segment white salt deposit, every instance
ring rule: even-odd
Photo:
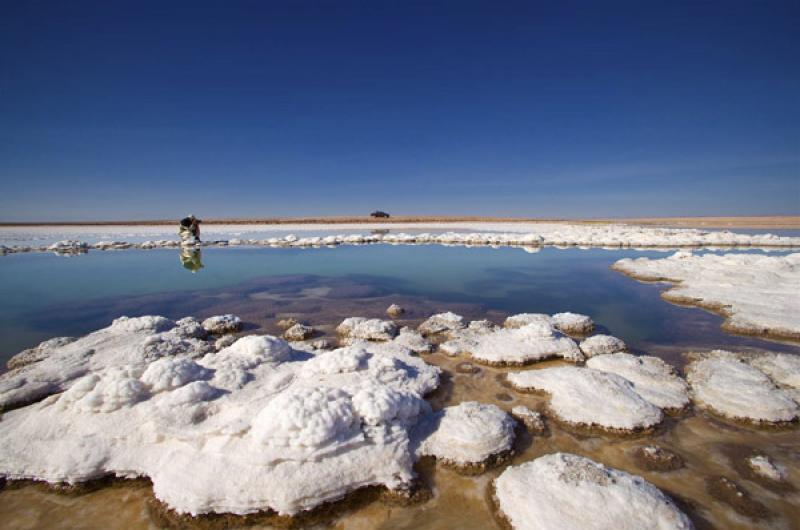
[[[785,390],[779,389],[764,372],[744,362],[730,352],[715,350],[693,361],[686,367],[687,379],[691,387],[692,396],[696,404],[717,414],[731,419],[761,423],[789,422],[795,420],[800,412],[798,405]]]
[[[800,355],[784,353],[778,353],[768,352],[749,359],[749,363],[766,374],[778,385],[784,388],[792,395],[796,402],[800,403]]]
[[[590,333],[594,328],[594,323],[591,318],[585,315],[567,312],[552,315],[551,319],[554,327],[562,332],[567,334],[582,335]]]
[[[492,457],[511,450],[514,439],[514,420],[497,406],[470,401],[433,413],[420,424],[417,431],[425,434],[418,448],[419,454],[431,456],[457,466],[484,463]]]
[[[64,391],[77,379],[91,372],[98,372],[108,367],[126,365],[142,366],[163,356],[195,356],[204,354],[212,349],[210,344],[202,340],[190,337],[195,333],[196,320],[183,320],[180,325],[160,316],[145,316],[133,318],[122,317],[113,321],[111,325],[74,341],[46,341],[37,347],[39,360],[0,375],[0,409],[13,407],[32,402],[54,393]]]
[[[284,331],[284,338],[289,341],[301,341],[306,339],[312,336],[314,332],[313,327],[307,326],[303,324],[298,323],[290,327]]]
[[[391,321],[376,319],[369,319],[361,317],[349,317],[342,322],[336,329],[337,333],[346,339],[357,340],[387,341],[393,339],[397,333],[398,329],[397,324]]]
[[[431,316],[421,324],[419,325],[418,330],[424,335],[429,335],[463,329],[466,325],[462,316],[450,312],[446,312]]]
[[[616,353],[595,356],[587,360],[586,367],[616,374],[623,377],[632,383],[635,391],[648,401],[660,408],[671,410],[681,410],[688,406],[690,402],[688,384],[675,373],[672,367],[659,358],[651,356],[636,356],[626,353]]]
[[[504,326],[508,328],[518,328],[530,324],[535,323],[547,325],[552,325],[553,323],[551,316],[546,314],[536,313],[521,313],[523,314],[510,315],[504,322]]]
[[[242,323],[239,317],[231,314],[224,315],[214,316],[202,321],[202,327],[210,333],[221,334],[235,332],[241,329]]]
[[[559,357],[573,362],[583,360],[583,355],[574,341],[558,332],[547,322],[533,322],[518,328],[502,328],[486,333],[460,333],[449,343],[442,345],[443,350],[450,354],[467,353],[475,360],[486,364],[507,365],[521,365],[552,358]]]
[[[400,223],[264,225],[255,224],[239,225],[206,224],[203,228],[204,235],[213,239],[199,244],[203,246],[256,245],[273,247],[296,246],[310,247],[370,243],[516,246],[534,250],[540,246],[621,248],[682,247],[733,247],[800,248],[800,238],[778,236],[771,234],[739,234],[724,230],[716,231],[648,227],[616,224],[596,225],[556,223],[451,222],[447,223]],[[50,245],[45,243],[71,238],[57,243],[51,251],[71,253],[85,251],[81,238],[106,240],[96,249],[178,247],[174,225],[146,226],[0,227],[0,253],[50,251]],[[375,229],[391,229],[390,233],[342,234],[347,231],[366,231]],[[320,235],[298,237],[290,232],[316,232]],[[430,232],[405,233],[396,231],[405,229],[430,230]],[[129,242],[107,240],[129,237]],[[246,233],[254,237],[245,238]]]
[[[215,353],[206,349],[152,357],[141,346],[148,336],[171,332],[172,323],[160,317],[119,319],[111,326],[58,348],[51,355],[3,379],[5,400],[9,391],[31,394],[29,387],[49,383],[66,391],[35,404],[6,413],[0,423],[0,478],[75,483],[111,474],[126,477],[149,476],[157,498],[178,512],[196,515],[213,512],[244,514],[270,509],[289,516],[339,498],[358,488],[381,485],[393,491],[406,489],[415,478],[409,432],[420,416],[430,412],[423,396],[438,386],[439,368],[428,365],[399,344],[366,342],[313,356],[293,351],[284,340],[269,336],[246,336]]]
[[[584,355],[588,358],[599,355],[621,352],[627,348],[625,343],[620,339],[612,336],[599,334],[589,337],[580,342],[579,346]]]
[[[695,255],[690,252],[680,251],[665,259],[628,258],[617,261],[613,267],[638,279],[677,282],[675,286],[662,294],[665,299],[681,303],[690,303],[720,311],[729,316],[724,326],[733,331],[756,334],[764,333],[800,339],[800,252],[783,256],[771,256],[755,254],[713,254]]]
[[[630,381],[616,374],[593,369],[565,366],[509,373],[508,380],[515,388],[522,390],[544,391],[550,395],[549,409],[562,421],[580,426],[597,427],[609,430],[631,431],[653,427],[661,422],[663,418],[662,410],[641,396]]]
[[[691,521],[672,501],[657,488],[640,477],[607,467],[584,457],[563,453],[553,453],[521,465],[508,467],[494,482],[495,494],[498,509],[515,530],[579,529],[584,530],[687,530],[693,528]]]
[[[416,353],[428,353],[433,350],[433,346],[419,331],[411,329],[407,327],[403,327],[392,341],[393,342],[409,349]]]
[[[747,459],[747,464],[755,474],[761,477],[772,481],[779,482],[785,480],[787,476],[787,471],[785,467],[772,461],[769,457],[762,455],[756,455]]]

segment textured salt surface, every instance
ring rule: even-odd
[[[418,430],[423,433],[430,431],[421,442],[418,451],[420,455],[431,456],[457,466],[464,466],[484,463],[492,457],[511,450],[514,439],[514,420],[495,405],[488,405],[470,401],[446,408],[431,415],[419,425]]]
[[[620,352],[626,350],[626,344],[622,340],[612,336],[599,334],[589,337],[580,342],[579,346],[584,355],[588,358],[599,355]]]
[[[150,476],[156,497],[180,513],[199,514],[213,512],[241,514],[270,509],[288,516],[340,498],[358,488],[375,485],[402,491],[415,479],[408,432],[429,407],[421,397],[438,386],[439,368],[428,365],[399,344],[361,342],[353,346],[315,355],[293,350],[284,340],[269,336],[246,336],[217,352],[201,339],[178,339],[184,329],[194,329],[186,319],[183,327],[159,316],[116,320],[112,326],[51,350],[44,359],[2,376],[2,399],[7,403],[64,390],[36,404],[5,413],[0,424],[0,476],[10,479],[37,479],[52,482],[80,482],[110,474],[125,477]]]
[[[717,414],[731,419],[759,423],[780,423],[793,421],[797,419],[800,409],[788,392],[777,387],[765,373],[743,361],[733,353],[718,350],[706,354],[693,361],[686,367],[687,379],[690,385],[693,399],[698,406],[708,409]]]
[[[648,401],[660,408],[670,410],[680,410],[688,406],[690,401],[687,383],[675,373],[672,367],[659,358],[650,356],[636,356],[626,353],[614,353],[591,357],[585,365],[590,368],[616,374],[623,377],[632,383],[635,391]]]
[[[583,360],[583,356],[575,341],[556,330],[553,323],[554,317],[537,314],[522,314],[509,317],[505,323],[506,328],[495,328],[482,322],[472,323],[468,327],[454,328],[448,332],[449,340],[441,345],[440,349],[449,355],[467,354],[477,361],[493,365],[521,365],[552,358],[559,357],[573,362]],[[570,313],[568,318],[562,321],[585,329],[587,317]]]
[[[686,515],[679,510],[672,501],[657,488],[640,477],[606,467],[587,458],[571,454],[554,453],[520,465],[507,468],[495,481],[495,498],[500,514],[517,530],[573,529],[641,530],[692,529],[693,525]]]
[[[800,339],[800,253],[783,256],[771,256],[752,254],[715,254],[695,255],[690,252],[680,251],[665,259],[628,258],[617,261],[612,268],[641,280],[664,280],[679,283],[661,295],[669,301],[696,305],[721,312],[729,317],[723,327],[731,331],[752,334],[763,334]]]
[[[640,395],[632,383],[623,377],[615,374],[590,368],[565,366],[510,373],[507,377],[512,386],[521,390],[543,391],[550,395],[549,409],[562,421],[576,425],[594,427],[614,431],[632,431],[650,428],[660,423],[663,418],[661,409]]]

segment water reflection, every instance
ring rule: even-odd
[[[200,248],[190,247],[182,247],[180,251],[180,260],[183,267],[195,274],[199,269],[204,268],[202,261],[202,252]]]

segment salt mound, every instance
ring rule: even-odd
[[[448,332],[464,328],[466,326],[462,316],[449,312],[437,314],[430,317],[418,326],[418,330],[424,335],[431,335],[439,333]]]
[[[397,325],[391,321],[376,319],[368,319],[361,317],[351,317],[344,320],[336,329],[337,333],[343,337],[350,340],[389,341],[397,335]]]
[[[510,451],[514,440],[514,420],[495,405],[488,405],[472,401],[446,408],[433,414],[420,425],[419,432],[433,431],[421,441],[418,452],[422,455],[432,456],[445,463],[466,470],[477,465],[478,471],[494,457]]]
[[[160,316],[143,316],[134,318],[122,317],[113,321],[111,325],[75,340],[59,340],[45,341],[36,348],[37,352],[28,356],[39,360],[23,365],[12,371],[0,375],[0,409],[12,408],[39,400],[51,394],[64,391],[79,378],[90,372],[99,372],[108,367],[126,365],[143,366],[157,359],[168,356],[198,356],[212,350],[210,343],[189,336],[193,334],[191,321],[183,320],[180,325]]]
[[[422,335],[419,331],[411,329],[407,327],[403,327],[398,334],[393,340],[393,342],[400,345],[408,348],[416,353],[428,353],[433,350],[433,345],[426,339]]]
[[[585,315],[568,312],[553,314],[551,318],[553,324],[556,328],[564,333],[572,335],[585,335],[591,332],[594,328],[594,323],[591,318]]]
[[[504,321],[504,326],[508,328],[518,328],[533,323],[540,323],[550,325],[552,325],[552,320],[550,316],[546,314],[536,313],[523,313],[510,316]]]
[[[767,375],[756,368],[745,363],[729,352],[716,350],[689,364],[686,369],[694,400],[698,406],[708,409],[717,414],[731,419],[759,423],[776,423],[794,421],[798,416],[800,409],[787,392],[776,387]]]
[[[688,406],[690,401],[687,383],[675,373],[672,367],[659,358],[650,356],[636,356],[626,353],[615,353],[592,357],[585,365],[590,368],[617,374],[630,381],[638,394],[659,408],[671,410],[681,410]]]
[[[601,334],[589,337],[580,342],[579,346],[581,350],[587,358],[599,355],[615,353],[624,351],[627,348],[625,342],[615,337]]]
[[[768,375],[776,384],[785,388],[792,395],[796,402],[800,403],[800,356],[794,354],[782,353],[775,353],[769,352],[749,360],[749,364]]]
[[[203,321],[202,324],[203,328],[210,333],[219,334],[230,333],[238,331],[241,329],[242,323],[239,317],[229,314],[213,316]]]
[[[567,423],[587,427],[597,427],[611,431],[634,431],[653,427],[662,421],[663,415],[660,409],[637,393],[632,383],[619,375],[589,368],[567,366],[509,373],[507,378],[516,389],[525,390],[543,391],[551,395],[549,408],[558,418]]]
[[[161,327],[158,320],[127,321],[83,337],[27,368],[49,366],[50,373],[73,374],[66,391],[34,405],[7,412],[0,423],[0,478],[76,483],[109,475],[128,477],[146,476],[151,479],[155,496],[178,513],[196,515],[210,512],[244,514],[271,509],[282,515],[294,515],[364,487],[379,486],[395,491],[407,491],[415,477],[409,432],[430,409],[422,397],[438,386],[440,370],[413,356],[408,349],[394,343],[365,343],[315,355],[295,353],[283,339],[267,336],[245,336],[218,352],[154,358],[143,356],[140,342]],[[3,380],[6,386],[23,392],[40,382],[29,374],[30,379]],[[80,351],[90,344],[101,349],[82,357],[67,352]]]
[[[675,286],[661,295],[669,301],[696,305],[723,313],[729,317],[723,327],[732,331],[748,334],[764,334],[794,338],[800,338],[800,253],[783,256],[770,256],[757,254],[695,255],[690,252],[681,251],[662,259],[639,258],[635,260],[628,258],[617,261],[612,268],[641,280],[655,280],[675,282]]]
[[[578,361],[583,360],[583,356],[573,340],[558,333],[548,323],[534,322],[515,329],[504,328],[488,333],[468,335],[462,334],[457,337],[458,342],[442,347],[446,351],[450,350],[468,352],[474,360],[491,365],[522,365],[551,358],[558,357],[571,361]]]
[[[673,502],[657,488],[640,477],[607,467],[581,456],[563,453],[554,453],[520,465],[507,468],[494,482],[495,498],[499,512],[515,530],[573,529],[592,530],[639,530],[692,529],[693,525],[687,516],[677,508]]]

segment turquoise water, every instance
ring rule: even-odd
[[[207,248],[198,256],[184,256],[176,249],[94,252],[69,258],[41,253],[7,255],[0,258],[0,361],[51,336],[83,334],[103,326],[120,315],[162,314],[175,319],[190,314],[202,317],[226,311],[239,313],[256,328],[268,329],[274,315],[286,310],[301,314],[313,324],[331,323],[346,316],[377,316],[394,300],[430,311],[456,308],[467,312],[469,317],[488,316],[497,320],[510,313],[571,311],[589,314],[604,329],[620,337],[640,351],[687,347],[692,345],[760,347],[797,351],[796,347],[727,335],[719,331],[720,318],[700,310],[673,306],[658,298],[663,285],[641,284],[608,268],[622,257],[664,257],[669,253],[545,248],[534,254],[512,248],[371,245],[313,249]],[[422,309],[410,318],[425,318]]]

